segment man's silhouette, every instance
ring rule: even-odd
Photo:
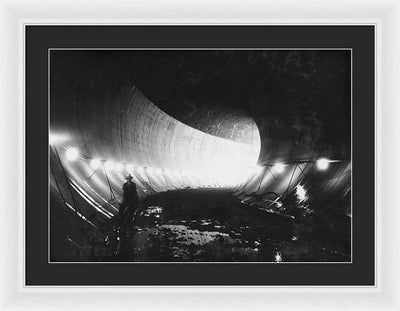
[[[123,188],[123,199],[121,205],[120,204],[119,214],[121,222],[127,221],[131,220],[134,214],[134,213],[138,207],[138,197],[136,185],[132,180],[132,176],[133,175],[129,174],[125,177],[127,181],[123,184],[122,190]]]

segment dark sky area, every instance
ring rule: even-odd
[[[351,131],[351,52],[342,50],[333,51],[293,50],[229,50],[217,51],[197,50],[145,50],[140,51],[51,51],[51,126],[69,119],[68,116],[74,113],[73,105],[83,105],[89,101],[96,101],[100,104],[106,98],[113,99],[120,95],[126,85],[132,84],[139,88],[154,104],[175,118],[189,125],[204,131],[218,122],[228,122],[226,116],[251,117],[257,122],[262,139],[262,158],[268,161],[282,157],[294,160],[306,159],[311,157],[326,156],[331,158],[350,159]]]

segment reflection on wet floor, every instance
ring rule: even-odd
[[[335,262],[351,261],[351,219],[343,213],[328,214],[333,208],[323,213],[319,213],[316,207],[298,203],[295,208],[300,216],[294,217],[283,217],[240,202],[229,191],[193,190],[183,190],[161,193],[148,198],[129,227],[120,229],[114,222],[104,225],[105,230],[101,231],[93,230],[87,227],[79,227],[76,218],[68,218],[69,214],[61,215],[52,214],[52,261],[113,261],[136,262],[309,262]]]
[[[133,234],[125,255],[125,260],[158,262],[181,261],[195,262],[200,261],[212,262],[253,261],[273,262],[298,261],[349,261],[349,252],[342,238],[335,241],[335,234],[324,239],[324,234],[316,238],[320,232],[311,224],[296,224],[293,220],[242,208],[222,194],[215,193],[212,202],[206,199],[182,193],[182,197],[176,201],[170,201],[167,194],[160,195],[153,203],[165,203],[165,206],[150,204],[138,214]]]
[[[245,256],[246,261],[252,259],[256,260],[256,253],[259,249],[255,246],[260,242],[241,241],[241,234],[235,231],[225,232],[225,226],[218,225],[214,224],[208,220],[203,219],[199,221],[180,221],[180,224],[170,222],[162,225],[156,222],[149,228],[138,228],[134,242],[134,251],[141,261],[173,261],[214,261],[219,260],[232,261],[228,256],[232,255],[240,260],[239,256]]]

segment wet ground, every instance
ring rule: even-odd
[[[351,218],[344,215],[330,215],[289,218],[271,214],[241,203],[229,191],[204,189],[200,190],[191,190],[188,189],[157,194],[145,200],[133,223],[120,230],[110,222],[101,230],[78,228],[75,220],[67,223],[65,214],[62,218],[53,214],[52,221],[51,256],[53,261],[107,261],[162,262],[342,262],[351,260],[350,226]]]
[[[134,223],[121,238],[122,246],[119,253],[120,259],[125,261],[164,262],[178,261],[193,262],[265,262],[350,261],[350,244],[346,232],[342,232],[313,223],[315,219],[311,217],[299,220],[270,214],[242,204],[227,191],[215,190],[183,190],[159,194],[147,200],[143,209],[138,213]],[[344,216],[342,221],[349,222]]]

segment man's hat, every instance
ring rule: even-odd
[[[130,173],[124,178],[127,179],[132,179],[133,177]]]

